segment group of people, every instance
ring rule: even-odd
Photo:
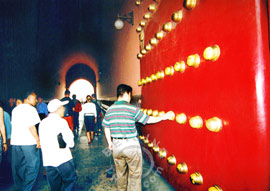
[[[48,115],[43,107],[42,100],[39,100],[40,112],[45,114],[40,116],[35,106],[37,102],[37,95],[33,92],[27,93],[24,103],[15,107],[12,112],[12,131],[11,135],[12,155],[12,173],[15,187],[19,190],[32,190],[39,172],[40,162],[40,147],[42,152],[42,162],[46,170],[47,180],[50,190],[73,190],[76,182],[76,173],[72,155],[70,148],[74,147],[74,135],[72,130],[70,115],[68,108],[72,103],[74,112],[77,101],[75,102],[69,99],[69,91],[67,90],[64,98],[60,100],[56,99],[51,100],[47,106]],[[142,153],[135,124],[137,122],[141,123],[144,125],[158,122],[172,118],[172,113],[170,112],[158,117],[149,116],[141,111],[138,107],[130,104],[132,93],[132,87],[121,83],[117,88],[117,100],[113,105],[109,107],[104,117],[102,124],[109,149],[112,150],[115,165],[117,181],[117,187],[119,191],[141,191],[142,162]],[[91,96],[87,96],[86,103],[81,106],[81,111],[79,111],[84,118],[88,141],[89,145],[93,139],[95,129],[94,125],[98,120],[98,112]],[[2,143],[1,147],[5,152],[7,148],[6,144],[5,127],[3,120],[3,110],[0,109],[0,128]],[[38,130],[35,126],[39,124]],[[41,119],[43,115],[46,117]]]
[[[94,139],[94,135],[97,140],[99,135],[101,134],[101,127],[102,111],[100,106],[96,99],[94,93],[92,96],[88,95],[86,97],[86,101],[83,103],[76,99],[76,95],[72,95],[73,100],[70,97],[70,91],[66,89],[65,93],[65,97],[60,100],[63,101],[68,101],[68,103],[64,106],[65,110],[64,114],[64,118],[68,123],[69,126],[71,130],[75,132],[75,133],[79,131],[79,119],[83,119],[86,130],[86,134],[88,139],[88,144],[90,144]]]
[[[37,96],[34,92],[29,92],[25,97],[24,102],[16,105],[14,103],[14,99],[10,99],[10,108],[11,121],[11,125],[8,129],[4,119],[4,112],[3,107],[0,107],[0,163],[1,165],[2,154],[8,150],[7,135],[10,135],[11,155],[11,169],[15,188],[19,190],[32,190],[38,175],[41,162],[42,162],[46,172],[47,180],[51,190],[72,190],[76,181],[76,173],[70,149],[74,146],[74,137],[73,130],[79,130],[79,113],[87,119],[90,113],[87,104],[93,104],[95,111],[95,119],[94,123],[97,122],[98,107],[94,103],[92,96],[87,96],[87,100],[85,104],[81,104],[79,100],[76,99],[76,95],[72,95],[73,99],[69,98],[70,92],[66,89],[64,98],[60,100],[56,99],[51,100],[48,104],[44,102],[42,98]],[[93,138],[94,130],[97,134],[97,128],[94,128],[95,124],[91,124],[92,126],[87,133],[91,134],[89,143]],[[64,147],[59,143],[64,141]],[[42,161],[41,158],[40,147],[42,152]],[[86,119],[85,126],[89,123]],[[11,133],[6,131],[7,128]]]
[[[57,100],[50,101],[48,105],[39,98],[39,103],[36,109],[37,99],[37,95],[33,92],[27,93],[23,103],[16,106],[12,109],[11,116],[11,137],[10,141],[11,149],[11,170],[15,189],[20,190],[28,191],[32,190],[39,173],[41,158],[40,147],[42,151],[42,161],[46,171],[48,183],[52,191],[53,190],[72,190],[76,180],[76,175],[71,153],[69,148],[74,146],[73,133],[70,129],[65,119],[63,119],[65,109],[63,108],[64,102]],[[5,124],[3,118],[3,108],[0,108],[0,113],[1,147],[4,152],[7,150],[7,142],[5,129]],[[59,149],[57,136],[60,132],[66,144],[64,148]]]

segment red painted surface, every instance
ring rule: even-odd
[[[156,161],[156,165],[163,168],[163,176],[178,190],[188,190],[195,191],[206,190],[217,183],[224,191],[239,191],[243,190],[258,191],[265,191],[270,190],[269,181],[269,146],[270,138],[268,132],[270,127],[269,116],[269,102],[270,98],[269,85],[269,53],[267,1],[253,0],[197,0],[197,6],[192,10],[187,10],[183,5],[183,1],[173,0],[167,1],[160,1],[157,11],[145,27],[145,45],[153,38],[155,33],[161,30],[164,23],[171,21],[171,16],[175,11],[183,10],[183,18],[176,28],[170,32],[149,52],[141,60],[141,79],[150,76],[160,70],[164,70],[168,66],[173,66],[177,61],[186,60],[190,54],[200,54],[201,62],[198,68],[187,67],[184,73],[175,72],[174,76],[167,76],[163,79],[142,86],[143,108],[168,111],[172,109],[176,114],[184,112],[189,118],[198,114],[204,120],[217,116],[227,123],[220,132],[216,133],[208,131],[204,124],[201,129],[192,129],[188,123],[181,125],[175,121],[163,122],[153,125],[148,125],[144,130],[144,136],[149,135],[149,141],[157,140],[161,149],[165,148],[168,152],[167,156],[174,154],[178,163],[186,162],[188,166],[188,173],[184,175],[176,172],[176,165],[168,165],[166,158],[161,160],[157,154],[152,153]],[[206,47],[218,44],[221,51],[219,59],[215,62],[203,60],[203,52]],[[201,173],[204,181],[202,185],[192,185],[189,179],[190,174],[197,171]]]

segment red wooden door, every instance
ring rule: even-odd
[[[156,141],[160,149],[165,149],[167,153],[166,157],[162,158],[145,144],[146,148],[150,150],[154,157],[156,166],[163,168],[162,173],[171,184],[178,190],[189,190],[193,191],[206,190],[217,184],[221,189],[229,191],[239,191],[243,190],[260,191],[270,190],[269,183],[269,138],[268,134],[269,128],[269,84],[269,50],[267,1],[257,0],[202,0],[192,1],[196,4],[187,5],[191,1],[167,0],[149,2],[156,5],[156,10],[152,10],[150,19],[145,19],[146,24],[143,28],[142,49],[148,49],[141,55],[141,78],[139,83],[143,83],[142,88],[143,109],[147,112],[151,110],[164,111],[172,111],[177,115],[184,112],[188,120],[182,125],[175,120],[163,122],[153,125],[149,125],[143,130],[144,136],[148,138],[150,142]],[[216,56],[216,60],[207,60],[203,50],[214,45],[218,45],[221,54]],[[206,127],[206,121],[217,116],[223,127],[217,132],[213,132]],[[203,179],[203,184],[191,184],[190,175],[198,171]],[[202,128],[192,128],[189,121],[195,116],[199,116],[202,121]],[[188,56],[196,54],[200,59],[197,66],[189,66],[187,62]],[[185,162],[188,169],[187,173],[178,173],[177,166],[180,162]],[[180,61],[184,61],[185,70],[181,72],[174,68],[175,64]],[[179,11],[182,15],[182,21],[172,21],[172,14]],[[167,159],[171,154],[175,156],[176,164],[172,165],[168,164]],[[164,76],[156,80],[157,72],[165,71],[167,67],[171,67]],[[149,42],[159,31],[163,31],[163,37]],[[163,25],[168,22],[172,23],[172,28],[163,29]]]

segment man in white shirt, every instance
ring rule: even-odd
[[[48,110],[50,113],[46,119],[42,120],[39,126],[39,132],[43,161],[43,166],[45,167],[47,174],[47,180],[51,190],[56,191],[62,190],[69,191],[73,190],[73,188],[76,182],[76,175],[75,168],[72,156],[70,149],[74,146],[74,136],[65,119],[63,119],[65,109],[63,105],[67,104],[69,101],[61,101],[57,99],[54,99],[49,102],[48,106]],[[62,134],[63,139],[66,144],[65,148],[60,148],[58,140],[58,134]]]
[[[12,172],[15,186],[20,190],[32,190],[33,187],[39,172],[40,160],[40,144],[39,139],[35,125],[39,123],[40,119],[37,111],[35,107],[37,101],[35,92],[27,93],[27,97],[24,104],[21,104],[15,107],[12,112],[12,130],[11,134],[12,156]]]

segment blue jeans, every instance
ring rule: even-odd
[[[11,157],[12,165],[12,171],[14,183],[17,189],[24,191],[31,191],[37,178],[39,172],[40,162],[40,150],[35,146],[37,145],[28,145],[22,146],[12,145],[12,159]]]
[[[73,160],[74,159],[72,159],[68,161],[58,166],[59,167],[46,166],[47,177],[47,181],[50,187],[51,191],[58,191],[62,190],[67,191],[72,191],[75,185],[76,181],[76,175],[75,166]]]

